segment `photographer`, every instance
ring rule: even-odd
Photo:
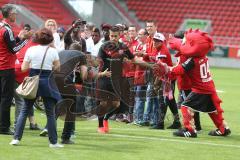
[[[78,42],[82,47],[81,46],[82,50],[81,51],[85,53],[86,53],[86,41],[81,37],[81,33],[84,32],[85,24],[86,26],[86,21],[83,21],[79,19],[74,21],[73,20],[72,26],[67,30],[64,38],[65,48],[67,50],[68,50],[71,44],[75,42]]]

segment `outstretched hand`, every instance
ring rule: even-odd
[[[112,75],[111,71],[108,71],[108,67],[104,72],[101,73],[101,75],[107,77],[111,77],[111,73]]]
[[[154,64],[152,68],[153,70],[154,75],[158,77],[161,77],[167,74],[169,70],[169,68],[166,63],[159,62],[156,64]]]

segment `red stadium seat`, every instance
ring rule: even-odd
[[[237,37],[240,33],[240,14],[239,10],[240,2],[238,1],[209,0],[185,0],[187,1],[179,0],[127,0],[127,4],[129,8],[133,8],[136,4],[147,7],[147,9],[143,11],[142,15],[140,16],[137,15],[140,20],[144,21],[148,20],[155,19],[158,23],[159,30],[163,31],[167,33],[175,32],[181,24],[185,18],[199,18],[208,19],[212,20],[212,27],[213,31],[210,33],[214,36],[233,37]],[[227,42],[221,39],[220,43]],[[240,40],[236,41],[240,44]],[[138,13],[138,10],[135,11]]]

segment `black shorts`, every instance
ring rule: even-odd
[[[210,94],[198,94],[200,93],[191,92],[186,98],[183,102],[181,106],[185,106],[190,108],[194,110],[195,111],[209,113],[214,112],[216,111],[216,107],[214,105],[212,101],[211,96]]]
[[[119,80],[118,81],[116,80],[112,80],[108,78],[103,77],[98,80],[97,87],[97,91],[96,98],[101,101],[119,101],[120,99],[120,84],[118,84]]]

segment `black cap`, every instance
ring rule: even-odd
[[[184,37],[185,31],[177,31],[174,35],[175,38],[178,38],[183,39]]]

